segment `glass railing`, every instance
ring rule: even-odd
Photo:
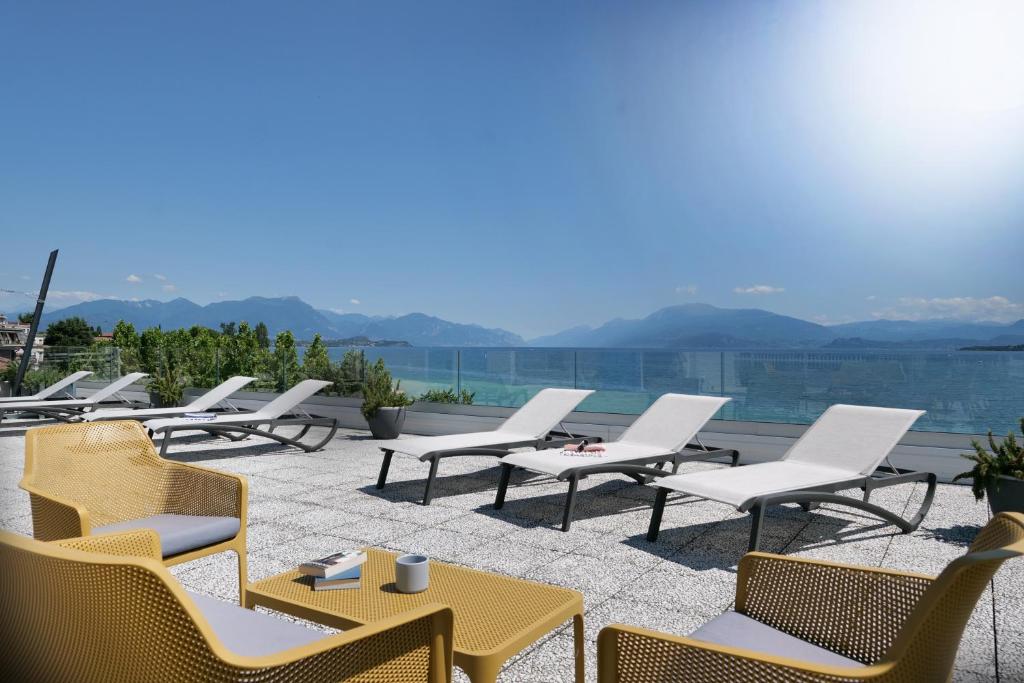
[[[731,397],[717,418],[726,420],[808,424],[831,404],[846,403],[923,409],[928,412],[914,426],[921,431],[1004,434],[1015,428],[1024,412],[1024,352],[918,351],[894,352],[852,351],[670,351],[664,350],[371,347],[358,349],[328,348],[332,363],[328,395],[357,393],[352,373],[342,372],[340,362],[349,349],[362,354],[370,364],[381,357],[407,394],[417,398],[430,389],[472,393],[475,405],[519,407],[543,387],[564,387],[596,390],[579,406],[581,411],[638,414],[666,391]],[[88,369],[95,373],[91,380],[107,381],[133,368],[114,346],[105,345],[84,349],[47,348],[43,362],[28,375],[24,394],[37,385],[44,386],[75,370]],[[271,390],[290,385],[303,375],[301,368],[292,368],[289,375],[278,376],[271,361],[242,373],[233,372],[231,362],[216,349],[191,361],[202,366],[195,378],[190,371],[186,380],[196,387],[211,387],[231,374],[255,374],[258,378],[248,390]]]
[[[473,391],[475,404],[518,407],[542,387],[572,387],[596,390],[579,408],[584,411],[638,414],[666,391],[731,397],[718,417],[727,420],[808,424],[830,405],[840,403],[915,408],[928,411],[915,425],[915,430],[980,434],[990,429],[1001,435],[1014,428],[1024,412],[1024,352],[950,352],[686,351],[591,349],[436,349],[395,347],[360,349],[371,362],[381,357],[409,395],[418,396],[430,388]],[[347,349],[331,348],[331,359],[339,360]]]

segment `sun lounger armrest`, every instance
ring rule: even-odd
[[[53,542],[61,546],[85,552],[119,556],[145,557],[161,561],[162,555],[159,537],[154,531],[147,529],[72,538]]]
[[[228,655],[224,661],[235,670],[238,680],[249,680],[251,675],[265,681],[296,681],[333,683],[344,680],[402,681],[412,683],[450,683],[452,675],[453,649],[453,614],[450,608],[435,603],[417,608],[328,637],[314,643],[267,657],[253,658]]]
[[[602,629],[598,638],[598,683],[631,683],[637,681],[680,681],[717,683],[723,681],[759,683],[763,681],[854,681],[876,677],[886,672],[892,665],[879,665],[861,668],[844,668],[810,663],[799,660],[765,654],[751,650],[721,645],[619,624],[612,624]]]
[[[809,559],[754,552],[743,556],[738,568],[736,610],[780,630],[859,661],[874,662],[886,652],[920,598],[933,581],[933,577],[914,573],[838,564]]]
[[[188,464],[164,461],[164,498],[161,513],[209,516],[227,516],[240,518],[244,530],[246,521],[244,515],[247,504],[247,480],[242,476]]]
[[[50,541],[87,535],[90,530],[89,514],[85,507],[76,502],[61,498],[23,481],[19,486],[29,494],[33,521],[33,535],[37,540]]]

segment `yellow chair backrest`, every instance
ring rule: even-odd
[[[896,662],[891,679],[900,681],[900,672],[906,672],[909,680],[943,680],[952,669],[954,660],[964,629],[981,595],[1000,566],[1008,559],[1024,555],[1024,513],[999,513],[981,530],[965,555],[951,562],[927,589],[895,639],[889,652],[878,663]]]
[[[165,507],[165,501],[174,491],[172,471],[165,468],[143,426],[134,420],[89,423],[63,424],[29,430],[26,434],[26,446],[24,482],[59,498],[75,502],[88,509],[92,527],[159,514]]]

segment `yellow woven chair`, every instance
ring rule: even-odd
[[[238,557],[240,601],[244,599],[247,576],[246,543],[247,483],[244,477],[159,458],[143,426],[134,421],[64,424],[28,430],[26,437],[25,471],[19,486],[30,494],[34,538],[45,541],[150,527],[160,536],[164,563],[171,565],[226,551],[234,551]]]
[[[392,683],[448,683],[452,678],[452,610],[439,605],[426,606],[340,634],[328,635],[286,620],[185,592],[161,563],[159,539],[153,531],[143,530],[46,543],[0,531],[0,669],[8,681],[73,681],[113,683],[124,681],[261,681]]]
[[[949,680],[963,630],[982,592],[1004,560],[1024,554],[1024,514],[1002,513],[993,518],[979,533],[967,554],[951,562],[939,576],[836,564],[756,552],[747,554],[739,564],[735,609],[705,625],[687,638],[616,624],[604,628],[598,636],[598,683],[652,683],[674,681],[827,681],[831,683],[852,681],[907,682]]]

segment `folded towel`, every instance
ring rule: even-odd
[[[601,453],[606,450],[604,446],[598,444],[590,445],[585,441],[580,444],[567,444],[563,447],[563,451],[576,454],[583,453]]]

